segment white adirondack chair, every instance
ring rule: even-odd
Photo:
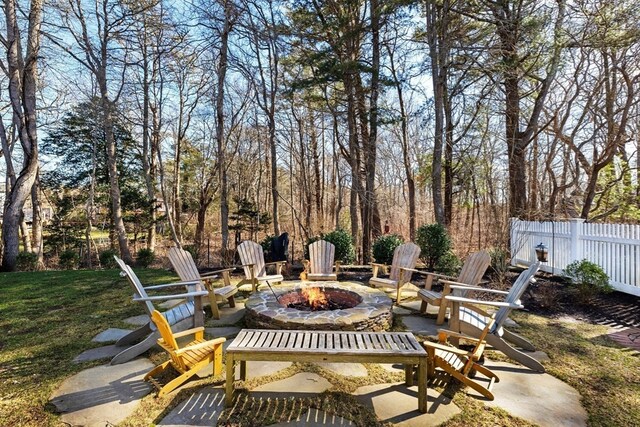
[[[375,263],[371,263],[373,270],[373,276],[369,281],[369,285],[373,287],[379,288],[391,289],[396,291],[396,304],[400,302],[401,292],[401,288],[411,280],[412,273],[416,271],[414,268],[420,253],[420,247],[410,241],[399,246],[395,249],[392,264],[388,278],[382,278],[377,276],[380,269],[386,271],[388,267],[383,264]]]
[[[335,246],[331,243],[324,240],[319,240],[309,245],[309,260],[303,260],[304,270],[300,276],[301,280],[320,281],[333,281],[337,280],[337,275],[339,267],[339,261],[334,264],[335,252]]]
[[[203,325],[202,307],[201,298],[209,295],[205,290],[168,295],[149,296],[146,291],[157,291],[170,287],[191,285],[195,288],[200,281],[177,282],[144,287],[130,266],[116,256],[115,258],[122,271],[122,275],[126,276],[134,291],[133,300],[141,303],[150,320],[144,325],[121,338],[114,344],[118,347],[127,347],[111,359],[111,365],[123,363],[132,359],[153,347],[160,336],[155,324],[151,320],[151,316],[154,310],[153,302],[180,299],[186,299],[186,301],[164,312],[164,316],[174,332],[179,332]]]
[[[231,307],[235,307],[234,295],[238,292],[237,286],[231,285],[230,278],[230,271],[234,270],[233,268],[225,269],[209,272],[205,274],[200,274],[191,254],[186,250],[176,247],[171,247],[168,252],[168,256],[170,261],[177,273],[183,281],[199,281],[209,293],[209,301],[213,318],[220,319],[220,313],[218,304],[226,299]],[[221,275],[223,280],[224,286],[220,287],[214,287],[212,280],[218,277]]]
[[[249,283],[251,292],[255,292],[259,284],[268,282],[270,283],[283,281],[283,277],[281,273],[282,268],[286,261],[278,261],[270,263],[265,263],[263,249],[261,245],[255,242],[246,240],[239,244],[237,248],[245,275],[245,279],[241,280],[238,284],[239,289],[243,289],[245,285]],[[266,272],[266,267],[270,265],[274,265],[276,269],[276,274],[270,276]]]
[[[422,299],[421,310],[425,314],[428,304],[439,306],[436,324],[440,325],[444,323],[446,311],[448,305],[446,301],[442,298],[451,293],[450,285],[462,285],[477,286],[482,278],[491,261],[490,255],[485,251],[469,254],[457,278],[452,277],[431,272],[422,272],[420,273],[426,275],[425,288],[420,290],[417,295]],[[432,290],[433,280],[435,279],[444,285],[443,291],[439,292]],[[466,296],[467,291],[460,290],[455,294],[458,296]]]
[[[527,339],[504,328],[503,325],[511,311],[522,307],[520,299],[540,267],[540,262],[536,262],[521,274],[508,292],[482,288],[475,288],[480,291],[507,296],[501,301],[487,301],[452,295],[444,297],[451,305],[451,315],[449,321],[449,329],[473,337],[478,338],[492,317],[486,312],[477,306],[486,305],[498,308],[495,314],[495,323],[490,329],[485,339],[489,345],[534,371],[545,372],[544,367],[536,360],[529,355],[509,344],[508,341],[526,351],[535,351],[535,347]],[[451,285],[452,290],[463,288],[462,290],[469,290],[468,286]]]

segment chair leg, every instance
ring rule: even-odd
[[[446,312],[448,305],[444,298],[440,300],[439,309],[436,321],[436,325],[441,325],[444,323],[445,319]]]
[[[234,308],[235,306],[235,300],[234,296],[231,296],[227,298],[229,305],[230,308]]]
[[[223,358],[222,352],[223,348],[222,344],[221,344],[214,346],[213,357],[213,375],[219,375],[222,371],[222,356]],[[209,360],[211,360],[211,357],[209,357]]]
[[[423,300],[421,303],[420,312],[422,313],[426,313],[428,305],[428,303],[427,302]]]
[[[210,305],[212,313],[212,317],[217,320],[218,319],[220,319],[220,312],[217,301],[215,295],[211,298]]]
[[[146,381],[150,378],[154,377],[156,375],[161,373],[166,370],[169,365],[170,365],[170,361],[167,361],[157,366],[150,371],[144,376],[143,380]]]
[[[510,331],[503,329],[503,338],[508,341],[524,350],[529,351],[536,351],[535,346],[529,341],[525,338],[520,335]]]
[[[538,372],[545,372],[545,369],[542,364],[530,356],[514,348],[501,338],[493,334],[488,334],[486,338],[487,343],[504,354],[532,370]]]
[[[464,376],[457,371],[451,375],[467,386],[478,392],[485,397],[490,400],[494,400],[494,396],[491,391],[486,388],[480,384],[469,378]]]
[[[154,346],[160,334],[156,331],[148,335],[144,340],[139,343],[127,348],[112,358],[110,364],[113,365],[124,363],[132,359],[148,350]]]

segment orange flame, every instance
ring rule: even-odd
[[[309,305],[313,308],[317,308],[326,305],[328,301],[324,292],[321,288],[317,287],[308,287],[301,290],[302,295],[309,301]]]

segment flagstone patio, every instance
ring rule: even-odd
[[[116,424],[134,412],[143,397],[152,391],[150,386],[142,381],[142,377],[153,365],[148,359],[140,358],[124,364],[113,366],[106,365],[88,369],[68,378],[52,396],[51,403],[62,413],[60,421],[74,425],[97,426]],[[279,415],[288,421],[271,425],[280,426],[311,426],[354,425],[349,419],[313,408],[309,409],[301,405],[282,405],[287,401],[304,399],[332,388],[332,379],[340,378],[347,381],[367,378],[373,368],[362,364],[318,364],[318,370],[313,372],[297,372],[285,378],[280,378],[275,374],[290,372],[291,362],[248,362],[248,381],[264,378],[266,382],[249,390],[247,398],[259,403],[259,407],[287,412]],[[500,381],[494,385],[495,400],[491,402],[480,399],[487,405],[500,407],[511,414],[542,426],[570,425],[575,426],[586,425],[587,415],[580,403],[580,396],[574,389],[551,375],[536,373],[515,364],[488,360],[484,363],[498,374]],[[441,424],[461,411],[450,399],[432,387],[428,391],[428,413],[422,414],[417,409],[417,386],[408,387],[402,383],[382,383],[358,387],[352,394],[358,402],[374,411],[378,419],[399,426],[428,426]],[[224,409],[224,385],[217,384],[203,388],[199,387],[184,397],[168,414],[155,421],[158,426],[194,426],[215,425]],[[394,308],[393,312],[407,329],[417,335],[425,336],[438,334],[435,319],[418,313],[420,302],[410,301]],[[238,303],[235,308],[222,308],[222,319],[208,322],[207,334],[214,336],[226,336],[228,344],[241,328],[237,324],[244,316],[244,304]],[[79,361],[109,357],[111,345],[85,351]],[[94,340],[101,342],[115,341],[124,330],[109,329],[97,335]],[[402,373],[402,366],[380,365],[385,371]],[[539,351],[537,357],[543,359],[547,356]],[[135,317],[136,324],[145,319]],[[203,370],[201,375],[206,375],[211,370]],[[185,386],[172,393],[177,395]],[[272,376],[278,380],[269,381]]]

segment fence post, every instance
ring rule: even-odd
[[[582,259],[583,257],[581,239],[582,241],[583,229],[583,224],[585,220],[582,218],[571,218],[570,221],[570,258],[569,262],[578,261]]]
[[[509,249],[511,253],[511,265],[515,266],[517,264],[516,259],[516,255],[517,251],[515,247],[517,239],[517,230],[516,230],[518,222],[518,218],[512,217],[510,220],[510,234]]]

